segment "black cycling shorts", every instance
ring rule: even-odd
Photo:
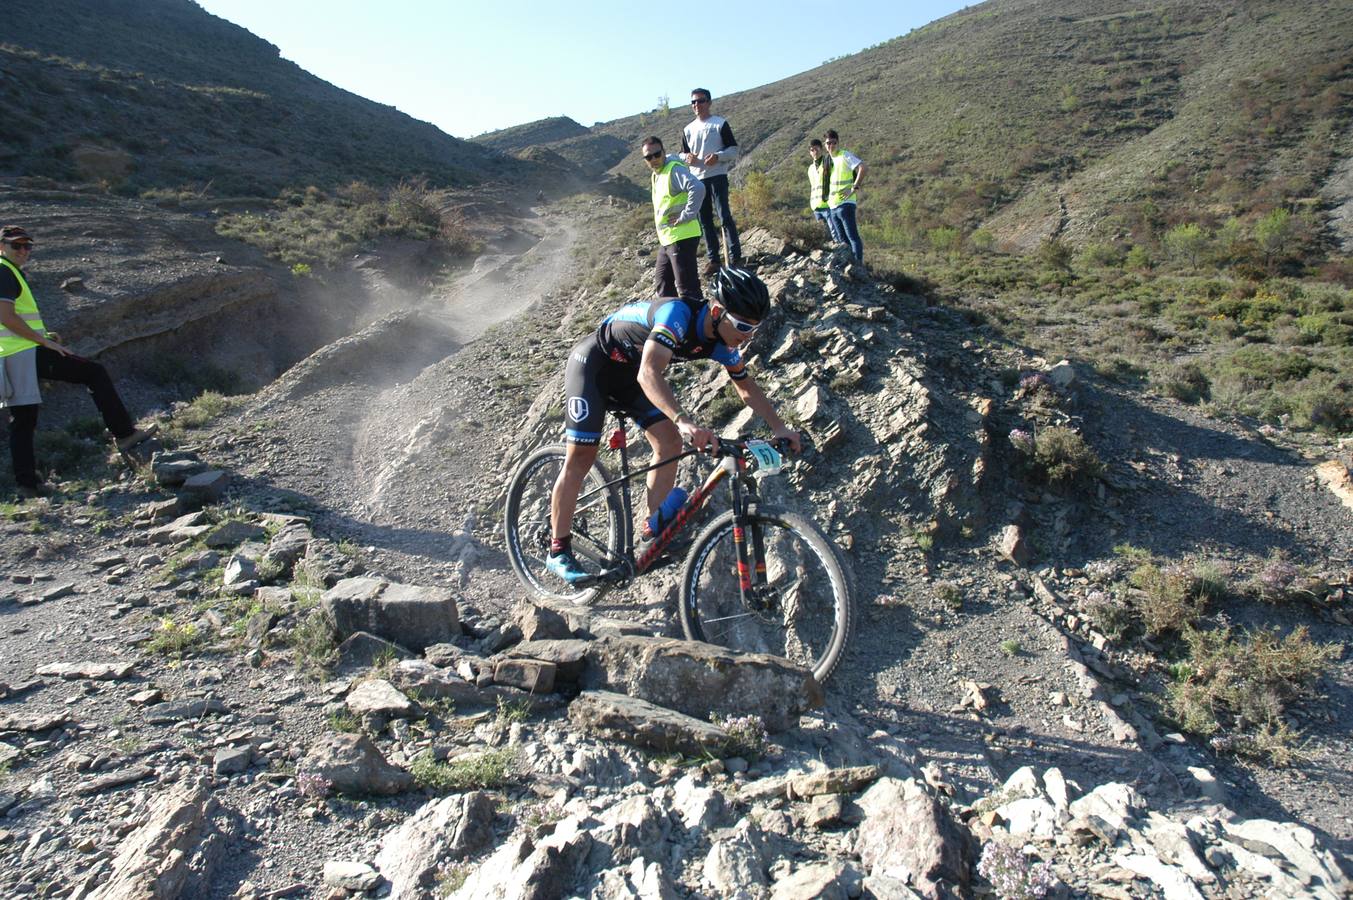
[[[667,418],[649,399],[638,383],[638,365],[613,360],[601,349],[594,333],[581,341],[572,350],[566,367],[564,385],[565,409],[565,435],[567,442],[575,444],[598,444],[605,425],[606,412],[623,411],[644,429]]]

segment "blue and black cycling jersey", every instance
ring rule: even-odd
[[[739,351],[725,344],[716,336],[707,340],[703,337],[705,321],[710,314],[708,305],[703,302],[676,298],[648,301],[635,301],[610,314],[601,322],[596,333],[599,346],[612,361],[639,365],[645,341],[652,340],[672,351],[675,359],[682,361],[707,358],[723,364],[735,380],[745,378],[747,374]]]
[[[733,379],[740,380],[749,376],[739,352],[716,338],[702,339],[708,308],[703,302],[678,299],[631,302],[605,318],[596,331],[573,348],[565,372],[565,433],[569,443],[596,444],[600,439],[607,409],[624,411],[644,429],[666,419],[638,385],[638,375],[644,344],[651,339],[672,351],[674,360],[711,359],[724,365]]]

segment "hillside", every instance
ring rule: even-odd
[[[7,111],[7,138],[0,147],[0,177],[22,175],[97,182],[131,195],[151,189],[185,189],[209,195],[272,195],[287,186],[335,186],[359,179],[379,185],[422,174],[435,185],[452,186],[479,182],[487,173],[527,175],[534,167],[479,144],[452,138],[433,126],[330,85],[280,57],[278,48],[186,0],[144,0],[132,4],[106,0],[65,0],[61,3],[21,6],[8,10],[0,50],[0,100]]]
[[[1159,2],[1146,5],[1125,0],[993,0],[964,10],[894,40],[755,89],[720,97],[715,83],[715,110],[732,121],[744,155],[736,173],[741,181],[752,171],[770,173],[780,200],[797,210],[807,141],[832,126],[872,169],[861,215],[874,244],[911,245],[939,226],[959,229],[965,236],[985,227],[999,244],[1031,250],[1047,237],[1063,236],[1078,246],[1091,241],[1149,241],[1166,227],[1191,219],[1212,225],[1314,197],[1340,160],[1349,156],[1348,127],[1353,118],[1353,68],[1346,49],[1353,44],[1353,8],[1338,2]],[[681,110],[666,116],[651,112],[606,123],[597,130],[632,144],[649,131],[674,141],[687,116]],[[1314,242],[1327,240],[1319,221],[1306,234]],[[621,168],[641,175],[639,162],[628,158]]]

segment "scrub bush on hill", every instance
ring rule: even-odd
[[[426,178],[409,178],[384,191],[356,181],[330,195],[313,186],[301,190],[289,189],[280,195],[272,212],[264,213],[249,212],[222,217],[216,227],[220,234],[256,245],[273,257],[291,266],[318,264],[331,266],[373,239],[396,236],[438,242],[453,256],[470,255],[478,250],[461,217],[441,210],[441,193],[429,187]]]

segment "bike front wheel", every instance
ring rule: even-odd
[[[849,582],[834,546],[809,519],[791,512],[763,508],[748,516],[746,538],[752,548],[760,547],[760,559],[753,564],[764,563],[765,572],[753,572],[753,586],[747,598],[740,589],[732,510],[715,518],[698,536],[684,565],[680,586],[680,615],[686,638],[720,645],[742,652],[762,652],[778,655],[809,668],[819,682],[826,681],[841,659],[854,620],[854,605]]]
[[[554,485],[564,465],[565,446],[558,444],[540,448],[525,459],[517,468],[510,479],[504,514],[504,536],[510,563],[522,583],[540,597],[580,604],[589,603],[605,590],[604,584],[580,589],[568,584],[548,571],[545,563],[550,551],[551,534],[551,499]],[[595,463],[585,477],[571,527],[575,556],[589,572],[597,573],[616,564],[621,557],[622,521],[619,501],[615,489],[605,486],[610,479],[599,463]]]

